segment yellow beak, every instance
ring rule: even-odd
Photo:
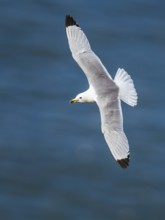
[[[75,103],[79,101],[76,99],[72,99],[68,102],[73,103]]]

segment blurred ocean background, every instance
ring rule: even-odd
[[[0,147],[0,220],[127,220],[165,219],[165,115],[165,22],[165,0],[127,0],[103,1],[71,0],[0,0]],[[78,22],[85,32],[93,49],[101,59],[113,78],[118,67],[124,67],[133,78],[139,97],[137,108],[132,108],[123,103],[124,126],[131,148],[131,158],[130,167],[125,170],[121,169],[111,156],[100,129],[100,118],[97,106],[93,104],[79,104],[71,105],[68,101],[80,92],[86,90],[88,86],[86,78],[81,70],[72,58],[66,36],[64,22],[66,14],[71,14]]]

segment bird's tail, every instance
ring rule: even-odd
[[[134,86],[134,85],[133,81],[128,73],[123,69],[118,68],[116,75],[114,80],[117,85],[119,88],[119,98],[126,103],[131,106],[133,106],[137,105],[137,100],[138,98],[136,90]]]

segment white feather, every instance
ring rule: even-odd
[[[119,98],[126,103],[131,106],[136,106],[137,104],[137,100],[138,98],[136,90],[134,86],[133,80],[131,78],[125,70],[119,68],[117,72],[114,80],[117,85],[118,85],[119,89]]]

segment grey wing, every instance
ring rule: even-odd
[[[129,164],[129,155],[130,157],[129,150],[129,146],[127,138],[123,130],[123,119],[121,105],[121,101],[118,99],[111,101],[107,98],[102,97],[102,98],[97,101],[98,106],[100,111],[101,117],[102,132],[103,132],[105,139],[113,156],[118,163],[119,163],[121,167],[126,168]]]
[[[76,22],[71,16],[66,16],[66,30],[69,46],[72,53],[72,55],[75,60],[79,65],[84,72],[87,78],[89,83],[94,89],[97,94],[103,93],[105,91],[102,88],[106,86],[112,89],[117,89],[117,87],[106,69],[99,58],[98,57],[92,50],[88,40],[86,36],[82,30]],[[100,85],[102,85],[101,89],[100,87]]]

